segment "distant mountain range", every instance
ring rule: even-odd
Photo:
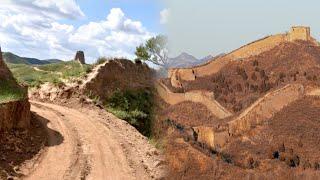
[[[51,59],[41,60],[34,58],[21,57],[10,52],[3,52],[3,58],[6,63],[17,64],[37,65],[51,64],[54,63],[62,62],[62,60],[56,59]]]
[[[217,56],[215,56],[209,55],[203,58],[199,59],[187,53],[183,52],[178,56],[174,58],[170,58],[169,61],[169,67],[174,68],[182,68],[191,67],[203,64],[207,62],[215,59],[219,57],[224,55],[225,54],[221,54]]]

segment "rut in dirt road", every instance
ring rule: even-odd
[[[105,111],[94,108],[79,108],[77,110],[57,105],[37,102],[32,102],[32,106],[31,110],[41,117],[42,121],[47,123],[48,128],[53,129],[59,133],[49,133],[49,139],[48,146],[39,156],[28,162],[21,168],[25,175],[24,179],[146,179],[161,178],[164,174],[163,161],[157,150],[148,143],[147,139],[140,134],[137,130],[124,121],[118,119]]]

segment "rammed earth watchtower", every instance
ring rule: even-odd
[[[74,60],[79,62],[81,64],[85,64],[85,56],[83,51],[77,51],[76,55],[75,56]]]
[[[288,35],[289,41],[302,40],[306,41],[310,41],[311,39],[310,31],[310,27],[299,26],[295,26],[293,27],[292,27]]]

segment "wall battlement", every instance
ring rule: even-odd
[[[311,41],[315,41],[310,34],[310,27],[295,26],[287,33],[274,35],[266,37],[256,41],[252,42],[233,51],[225,55],[205,64],[190,68],[173,68],[168,71],[168,76],[171,80],[172,86],[179,88],[183,87],[181,83],[184,79],[184,81],[192,81],[199,77],[207,76],[216,73],[222,69],[225,65],[234,60],[237,60],[247,58],[251,56],[255,56],[272,49],[282,43],[287,42],[293,42],[297,40]]]

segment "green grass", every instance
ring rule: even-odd
[[[26,97],[26,91],[22,88],[18,86],[16,82],[12,79],[6,80],[8,79],[0,79],[0,104],[8,102],[22,99]]]
[[[151,137],[151,131],[153,116],[152,117],[153,111],[153,97],[152,93],[147,90],[127,90],[125,91],[115,91],[111,97],[104,103],[107,110],[112,113],[119,118],[125,120],[130,124],[137,128],[137,130],[146,136]]]
[[[45,71],[54,72],[62,75],[63,78],[77,77],[81,77],[91,71],[92,67],[92,65],[81,65],[80,63],[73,61],[70,61],[66,62],[56,63],[45,65],[44,65],[37,67],[41,70]]]
[[[68,62],[64,62],[44,65],[36,66],[34,66],[41,70],[39,71],[35,70],[33,66],[22,64],[8,64],[8,66],[19,83],[24,83],[31,87],[36,87],[46,82],[49,82],[54,84],[58,84],[62,83],[62,79],[69,79],[82,77],[90,71],[92,67],[91,65],[85,65],[81,66],[79,63],[71,61]]]

